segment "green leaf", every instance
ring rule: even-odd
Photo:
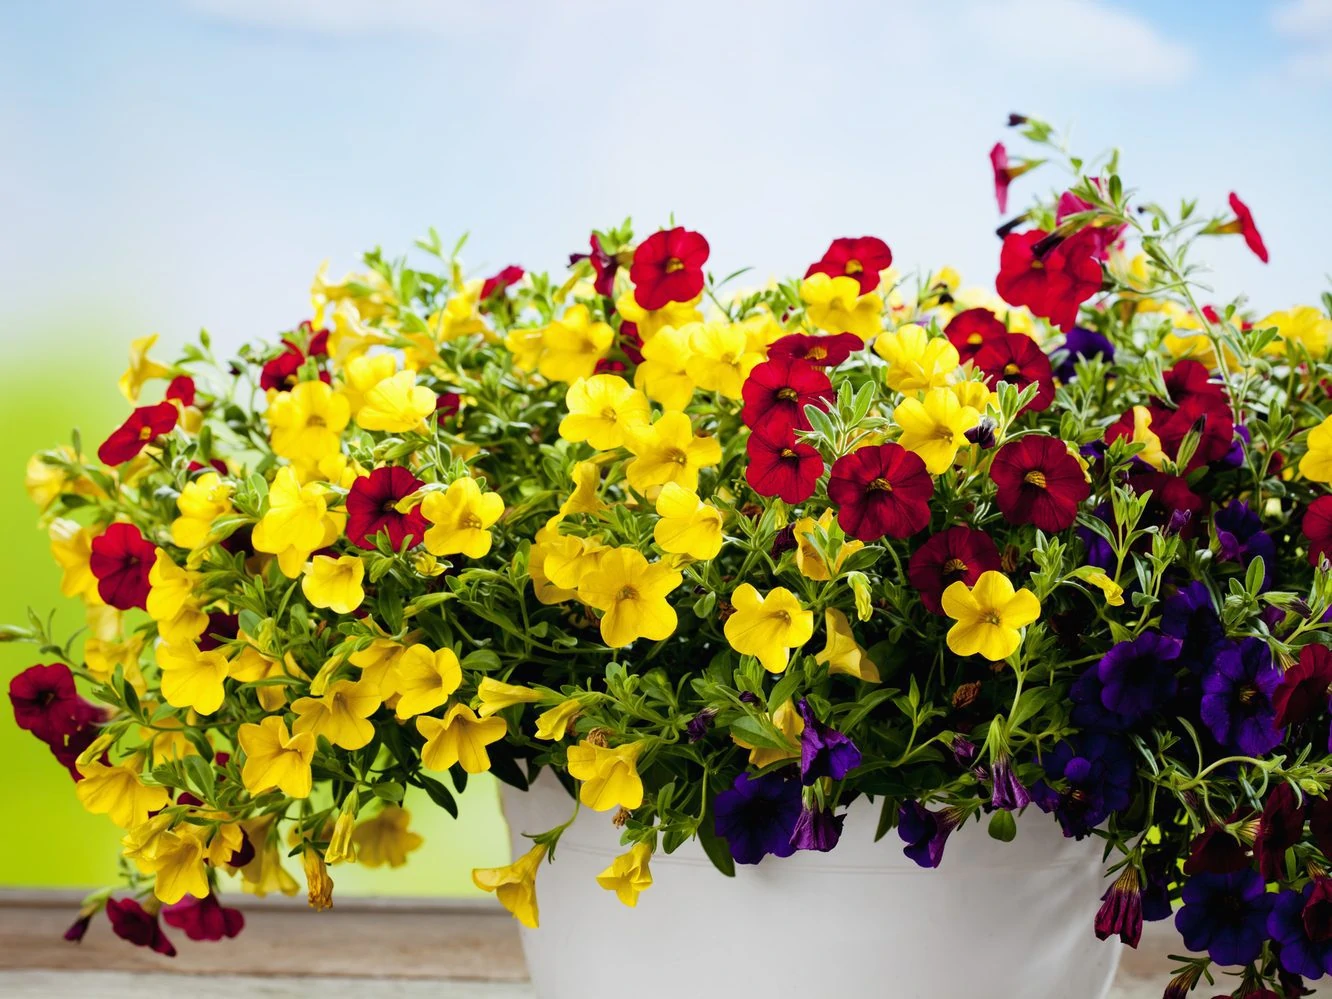
[[[433,802],[445,810],[454,818],[459,816],[457,804],[453,796],[441,782],[419,773],[414,780],[415,784],[424,790]]]
[[[215,775],[212,766],[201,757],[191,754],[184,757],[184,765],[188,778],[205,802],[212,800],[215,792]]]
[[[710,801],[698,830],[699,842],[708,858],[721,873],[728,877],[735,877],[734,861],[727,842],[715,834],[715,820]]]
[[[789,751],[794,748],[793,744],[778,735],[775,729],[765,726],[755,718],[745,715],[732,722],[729,727],[732,734],[751,746],[762,748]]]
[[[995,812],[989,821],[988,832],[991,838],[1004,842],[1010,842],[1015,839],[1017,832],[1016,821],[1010,811],[1001,809]]]
[[[405,790],[402,784],[395,782],[385,782],[375,784],[371,788],[373,794],[382,800],[398,803],[402,801],[405,794]]]

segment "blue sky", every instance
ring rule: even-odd
[[[970,284],[991,282],[998,257],[986,153],[1013,109],[1071,127],[1075,148],[1090,155],[1120,145],[1127,182],[1161,202],[1192,194],[1217,207],[1233,188],[1251,204],[1273,254],[1265,269],[1235,240],[1214,240],[1209,253],[1218,299],[1246,290],[1263,309],[1318,298],[1332,269],[1326,235],[1332,222],[1332,0],[1167,4],[1094,0],[961,0],[957,3],[848,1],[822,9],[796,0],[685,0],[648,4],[594,1],[461,3],[448,0],[150,0],[127,4],[49,0],[13,6],[0,33],[0,190],[7,216],[0,245],[0,338],[40,354],[93,336],[119,356],[126,338],[154,330],[175,341],[206,325],[230,344],[292,325],[304,316],[310,275],[324,258],[338,274],[375,243],[397,252],[431,224],[447,235],[471,231],[468,260],[479,274],[512,262],[547,269],[584,244],[588,229],[632,215],[645,230],[675,217],[710,236],[718,272],[753,264],[758,278],[803,267],[836,235],[871,233],[885,237],[904,266],[956,265]],[[1033,189],[1019,181],[1017,204]]]

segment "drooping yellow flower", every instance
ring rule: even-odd
[[[366,568],[359,557],[352,555],[340,556],[336,558],[324,555],[316,555],[306,569],[301,582],[302,591],[311,604],[316,607],[329,609],[338,614],[349,614],[364,602],[365,594],[362,584]]]
[[[833,562],[831,568],[812,541],[817,528],[821,528],[825,535],[830,535],[834,528],[834,511],[827,508],[816,521],[810,517],[799,518],[793,525],[793,533],[796,546],[794,553],[795,564],[798,571],[807,578],[816,581],[827,581],[840,571],[847,558],[864,547],[864,543],[858,540],[844,541],[832,556]]]
[[[453,481],[445,491],[428,493],[421,504],[421,513],[432,526],[425,531],[424,546],[434,556],[462,554],[470,558],[481,558],[489,552],[492,542],[490,528],[504,512],[504,501],[497,492],[482,492],[475,478],[465,477]]]
[[[596,811],[605,811],[619,807],[631,810],[641,807],[643,796],[643,785],[637,769],[637,761],[644,747],[642,742],[632,742],[614,748],[597,745],[585,740],[567,750],[567,766],[569,775],[582,782],[579,797],[582,804]]]
[[[171,369],[148,358],[148,353],[160,337],[156,334],[131,340],[130,348],[129,367],[119,378],[117,384],[122,395],[131,403],[136,403],[143,386],[147,381],[165,377],[170,374]]]
[[[405,647],[389,639],[375,639],[367,648],[351,653],[348,658],[350,662],[361,670],[361,682],[377,693],[381,699],[385,699],[395,692],[398,681],[396,666]]]
[[[375,868],[386,865],[392,868],[401,867],[407,862],[407,854],[419,848],[423,843],[422,837],[408,829],[411,816],[409,810],[393,805],[386,805],[376,816],[358,823],[352,835],[358,862],[368,867]]]
[[[635,907],[640,893],[652,886],[653,880],[648,865],[653,852],[647,843],[640,842],[634,844],[628,852],[616,857],[612,863],[597,876],[596,880],[603,889],[615,892],[619,901],[628,907]]]
[[[474,869],[472,873],[473,883],[481,890],[494,893],[499,901],[523,926],[533,929],[538,927],[539,917],[535,886],[536,875],[547,851],[546,844],[538,844],[512,864],[500,868]]]
[[[1287,354],[1295,354],[1294,345],[1301,347],[1315,361],[1324,359],[1332,347],[1332,321],[1320,309],[1310,306],[1301,306],[1272,313],[1256,323],[1256,328],[1276,327],[1279,336],[1278,349],[1284,349]]]
[[[667,410],[684,410],[690,403],[697,386],[688,373],[688,365],[693,354],[690,326],[681,327],[667,326],[660,329],[654,337],[645,341],[642,350],[643,361],[635,368],[634,382],[649,398],[659,403]]]
[[[416,384],[416,372],[405,369],[378,383],[367,391],[355,418],[358,425],[366,430],[399,433],[425,429],[425,419],[435,412],[436,394],[427,387]]]
[[[687,302],[671,302],[656,310],[645,310],[637,303],[632,290],[623,293],[616,301],[616,309],[624,320],[635,324],[641,339],[645,345],[653,341],[664,328],[671,327],[679,329],[691,323],[700,321],[704,318],[698,308],[701,301],[701,295]]]
[[[271,434],[271,444],[275,453],[294,462],[311,464],[339,451],[342,433],[349,421],[350,413],[347,400],[321,380],[299,382],[290,391],[278,393],[272,400],[266,414]]]
[[[654,539],[663,551],[673,554],[682,554],[698,560],[712,559],[717,555],[723,544],[723,517],[721,511],[705,503],[693,492],[671,481],[662,487],[656,501],[656,511],[660,518],[654,528]]]
[[[922,399],[907,396],[894,410],[893,419],[902,430],[898,443],[924,460],[928,473],[939,475],[951,466],[959,449],[967,444],[964,434],[979,422],[980,414],[974,409],[962,405],[955,393],[946,388],[935,388],[925,392]]]
[[[1332,482],[1332,416],[1329,416],[1309,432],[1307,440],[1308,451],[1301,459],[1299,465],[1299,473],[1314,482]]]
[[[163,837],[169,833],[174,820],[172,815],[159,812],[143,823],[129,828],[121,840],[122,849],[121,853],[124,858],[133,862],[140,872],[146,875],[153,873],[152,860]]]
[[[828,666],[829,674],[845,674],[867,682],[876,683],[880,682],[879,668],[856,641],[849,620],[844,612],[834,607],[825,610],[825,627],[827,638],[825,648],[815,656],[816,663]]]
[[[686,373],[696,386],[705,391],[716,392],[729,399],[741,399],[741,387],[752,369],[764,359],[763,353],[750,351],[745,327],[727,322],[704,322],[691,324],[686,328],[689,335],[691,352],[686,361]]]
[[[308,906],[315,911],[324,911],[332,907],[334,882],[328,872],[324,858],[316,848],[307,844],[301,852],[303,870],[306,878]]]
[[[126,829],[140,825],[147,821],[149,813],[158,811],[170,802],[170,797],[165,787],[144,785],[134,762],[109,766],[93,761],[79,764],[78,768],[83,779],[76,783],[75,791],[84,808],[92,814],[106,814],[116,825]]]
[[[620,547],[603,554],[597,566],[583,576],[578,585],[578,596],[591,606],[603,612],[600,628],[603,641],[612,648],[623,647],[640,638],[657,641],[667,638],[674,632],[678,622],[676,613],[665,597],[681,584],[683,578],[680,572],[661,562],[651,563],[635,548]]]
[[[460,661],[452,649],[446,648],[435,651],[420,643],[407,648],[398,659],[397,670],[400,698],[395,708],[398,719],[406,719],[441,706],[461,685],[462,677]]]
[[[370,742],[374,734],[374,727],[368,719],[382,703],[376,683],[365,680],[358,682],[348,679],[334,681],[322,697],[304,697],[295,701],[291,706],[297,717],[292,727],[294,733],[310,732],[316,737],[323,736],[336,746],[349,750],[360,749]]]
[[[536,737],[548,741],[562,741],[570,732],[570,728],[574,720],[581,714],[583,704],[576,698],[569,698],[541,713],[536,720]]]
[[[468,705],[456,703],[448,709],[442,720],[428,715],[418,715],[416,722],[417,731],[427,740],[420,753],[422,763],[428,770],[445,771],[457,763],[469,774],[483,773],[491,768],[486,746],[503,739],[507,732],[505,719],[496,717],[479,718]]]
[[[231,496],[234,489],[233,484],[223,480],[217,472],[210,470],[184,486],[176,503],[181,515],[171,523],[172,542],[176,545],[190,550],[199,546],[210,533],[213,522],[218,518],[232,512]]]
[[[697,488],[699,469],[717,464],[721,460],[722,446],[714,437],[695,436],[689,417],[681,412],[665,412],[650,427],[634,428],[629,432],[626,444],[635,457],[625,470],[629,483],[634,489],[645,493],[651,488],[674,482],[691,491]]]
[[[594,374],[597,363],[606,356],[614,339],[614,331],[607,323],[593,320],[586,305],[576,304],[567,309],[560,319],[552,321],[542,332],[540,357],[536,368],[542,376],[553,381],[573,382],[580,378],[589,378]]]
[[[150,856],[145,861],[155,875],[153,893],[162,903],[173,904],[178,902],[188,894],[200,899],[206,897],[210,891],[205,860],[205,838],[208,832],[205,827],[182,823],[159,837]]]
[[[247,791],[255,795],[274,788],[293,798],[309,797],[312,784],[311,763],[316,747],[316,737],[308,731],[291,735],[284,720],[279,715],[264,717],[260,724],[246,723],[238,728],[238,742],[245,755],[241,779]]]
[[[907,324],[892,332],[886,332],[874,339],[873,350],[889,365],[884,379],[892,390],[909,393],[943,387],[959,367],[960,359],[957,349],[944,337],[931,337],[924,328],[916,324]]]
[[[559,425],[560,437],[571,442],[585,441],[599,452],[623,446],[627,428],[650,423],[650,406],[646,397],[617,375],[599,374],[573,382],[565,395],[568,412]]]
[[[867,341],[881,331],[881,316],[883,309],[883,299],[876,293],[861,295],[859,282],[854,278],[842,276],[836,277],[818,273],[801,280],[800,295],[806,306],[806,312],[810,322],[818,328],[832,333],[851,332]]]
[[[1152,419],[1150,411],[1145,406],[1137,405],[1132,408],[1133,418],[1133,431],[1130,442],[1143,444],[1145,448],[1134,456],[1154,468],[1160,470],[1167,458],[1159,437],[1151,428]]]
[[[481,718],[487,718],[506,708],[519,704],[538,702],[542,696],[539,692],[528,687],[505,683],[490,677],[483,677],[478,685],[479,708],[478,713]]]
[[[374,388],[397,373],[397,361],[392,353],[378,353],[376,354],[365,354],[349,359],[343,369],[343,379],[339,387],[341,394],[347,399],[350,415],[355,419],[365,403],[367,394]]]
[[[731,602],[735,610],[724,623],[724,634],[732,648],[743,655],[754,655],[768,672],[781,673],[787,668],[790,650],[800,647],[812,637],[814,624],[812,612],[803,608],[796,597],[784,587],[773,588],[764,598],[750,583],[743,583],[732,593]]]
[[[340,810],[329,835],[329,843],[324,856],[327,863],[331,865],[343,862],[356,862],[356,850],[353,840],[355,821],[354,814],[346,809]]]
[[[220,708],[225,697],[223,681],[228,677],[230,665],[224,655],[218,650],[202,651],[191,642],[168,644],[164,642],[156,647],[155,656],[161,675],[162,696],[174,707],[188,707],[203,715],[212,714]]]
[[[178,567],[163,549],[157,548],[153,567],[149,573],[150,590],[146,603],[147,612],[158,624],[160,635],[169,642],[187,641],[198,637],[207,626],[208,616],[198,608],[198,591],[201,586],[201,574]]]
[[[1102,593],[1108,606],[1116,607],[1124,605],[1123,588],[1112,579],[1103,571],[1090,567],[1084,567],[1078,574],[1078,578],[1098,588]]]
[[[793,699],[787,698],[771,715],[771,720],[774,726],[787,740],[788,746],[784,749],[753,746],[733,734],[732,739],[736,745],[750,750],[749,764],[757,768],[763,768],[780,761],[790,759],[799,759],[801,754],[800,738],[805,726]]]
[[[276,834],[277,813],[271,813],[257,819],[241,823],[246,839],[254,846],[254,858],[241,869],[243,890],[262,897],[273,891],[279,891],[283,894],[294,895],[299,889],[299,885],[282,865],[282,860],[287,851],[279,846]]]
[[[599,514],[606,508],[598,494],[601,478],[600,468],[594,461],[585,461],[576,463],[571,476],[575,489],[560,507],[560,517],[576,514]]]
[[[99,605],[102,601],[97,591],[98,581],[90,569],[91,543],[95,532],[66,518],[57,518],[50,523],[48,530],[52,555],[58,566],[62,569],[61,592],[68,597],[78,597]]]
[[[330,528],[335,528],[328,515],[326,491],[322,483],[314,482],[302,485],[294,468],[287,466],[279,469],[268,493],[268,509],[252,531],[252,542],[256,551],[277,554],[282,572],[289,578],[295,578],[301,574],[305,562],[311,553],[337,537],[328,538]]]
[[[946,636],[948,647],[959,656],[980,655],[993,662],[1002,661],[1017,650],[1022,640],[1022,628],[1038,619],[1042,610],[1036,595],[1026,588],[1017,590],[1003,573],[991,570],[983,573],[971,589],[960,579],[944,590],[941,603],[945,613],[956,621]]]

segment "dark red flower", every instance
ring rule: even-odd
[[[230,473],[225,462],[219,459],[211,459],[207,465],[201,463],[197,461],[191,461],[187,466],[187,471],[191,474],[205,470],[210,468],[215,471],[220,475],[225,476]]]
[[[956,525],[931,536],[911,556],[908,567],[908,578],[927,610],[936,615],[942,615],[941,594],[951,583],[961,580],[969,586],[973,586],[983,572],[1001,569],[1001,557],[996,545],[987,533],[963,525]]]
[[[792,429],[779,427],[767,428],[753,429],[747,443],[748,462],[745,469],[746,480],[758,495],[779,497],[788,504],[798,504],[812,496],[824,469],[822,457],[814,446],[797,440]]]
[[[1108,257],[1110,249],[1123,233],[1126,225],[1106,226],[1091,224],[1079,230],[1079,234],[1086,233],[1092,255],[1098,260],[1104,260]],[[1065,191],[1058,200],[1056,211],[1056,225],[1063,223],[1065,219],[1072,215],[1093,210],[1095,206],[1069,191]],[[1094,178],[1093,182],[1098,188],[1102,187],[1100,178]]]
[[[172,379],[168,385],[165,394],[166,399],[178,402],[183,406],[193,406],[196,398],[196,386],[194,380],[186,375],[179,375]]]
[[[286,391],[295,386],[299,380],[299,372],[308,357],[326,356],[328,331],[322,330],[311,338],[309,345],[310,349],[308,355],[302,350],[298,344],[289,339],[283,339],[283,351],[263,365],[260,376],[260,387],[264,390]],[[319,371],[319,379],[329,384],[331,378],[327,371]],[[302,328],[308,330],[309,322],[302,324]]]
[[[1252,858],[1247,848],[1220,823],[1209,827],[1190,843],[1190,853],[1183,866],[1183,872],[1190,876],[1200,873],[1225,874],[1236,873],[1251,866]]]
[[[1273,694],[1272,700],[1275,711],[1274,723],[1279,729],[1288,725],[1300,724],[1327,712],[1332,694],[1332,651],[1321,645],[1311,644],[1301,648],[1298,661],[1287,669]]]
[[[89,564],[91,573],[98,579],[98,594],[106,604],[121,610],[135,608],[146,609],[146,600],[150,587],[148,578],[156,556],[155,547],[145,539],[139,529],[132,524],[117,522],[109,525],[104,532],[92,540]]]
[[[106,902],[106,910],[114,932],[117,936],[138,946],[147,947],[165,956],[174,957],[177,951],[168,938],[163,934],[156,914],[150,914],[133,898],[118,899],[112,898]]]
[[[1138,465],[1128,476],[1128,486],[1139,495],[1150,492],[1151,496],[1144,514],[1144,525],[1166,528],[1186,539],[1195,535],[1201,521],[1201,515],[1206,506],[1206,500],[1191,490],[1185,478],[1164,473]]]
[[[164,907],[161,918],[170,926],[183,930],[192,941],[216,941],[237,936],[245,926],[244,914],[236,909],[225,907],[211,894],[200,900],[187,894],[180,902]]]
[[[462,394],[445,391],[437,394],[435,411],[445,416],[454,416],[460,411],[462,403]]]
[[[1323,555],[1327,554],[1332,558],[1332,496],[1324,495],[1314,500],[1307,509],[1302,520],[1301,528],[1303,533],[1309,541],[1308,561],[1313,565],[1318,565]]]
[[[1053,533],[1065,530],[1073,525],[1080,505],[1091,493],[1082,467],[1060,439],[1042,435],[1029,435],[1007,444],[998,451],[991,466],[990,477],[998,486],[996,502],[1005,519],[1014,524],[1033,524],[1042,531]]]
[[[68,942],[79,943],[84,937],[91,922],[92,917],[92,913],[82,914],[82,912],[63,934],[63,939]]]
[[[480,293],[480,300],[485,301],[497,292],[502,293],[509,287],[522,279],[526,273],[522,267],[515,265],[509,265],[484,281]]]
[[[891,265],[893,257],[890,249],[884,241],[874,236],[837,238],[833,241],[821,259],[807,269],[805,277],[820,273],[833,277],[853,277],[859,282],[861,295],[875,291],[880,282],[880,272]]]
[[[1012,178],[1009,172],[1009,163],[1006,148],[1002,143],[996,143],[990,151],[989,157],[992,169],[995,195],[1000,214],[1007,212],[1008,191]]]
[[[590,254],[570,254],[569,263],[571,267],[584,260],[590,260],[595,274],[594,288],[598,294],[604,297],[611,297],[613,294],[615,275],[619,265],[619,259],[605,252],[601,245],[599,237],[594,231],[589,238]]]
[[[1179,361],[1170,369],[1162,374],[1171,402],[1180,407],[1187,401],[1196,400],[1211,408],[1229,410],[1229,404],[1224,387],[1219,382],[1213,381],[1206,367],[1197,361],[1186,359]]]
[[[1269,255],[1263,239],[1256,226],[1250,208],[1232,191],[1228,198],[1230,207],[1236,214],[1237,218],[1235,223],[1250,250],[1264,263],[1269,262]]]
[[[629,275],[634,285],[634,299],[640,307],[649,311],[660,309],[672,302],[688,302],[701,294],[704,284],[703,266],[709,255],[708,241],[698,233],[678,227],[653,233],[635,249]]]
[[[849,357],[851,353],[863,349],[865,343],[853,333],[841,333],[833,335],[814,335],[795,333],[785,336],[771,344],[768,349],[768,359],[789,358],[803,361],[818,367],[831,367],[839,365]]]
[[[1305,818],[1303,808],[1295,792],[1288,783],[1283,782],[1276,785],[1269,794],[1263,809],[1253,847],[1263,877],[1270,881],[1284,878],[1284,857],[1286,850],[1300,842],[1302,838]]]
[[[61,741],[48,743],[49,748],[58,762],[67,769],[72,779],[77,782],[84,778],[77,765],[78,758],[84,753],[101,734],[100,723],[106,719],[105,711],[90,704],[90,719],[71,732]],[[108,763],[109,757],[107,753],[103,752],[100,759],[104,765]]]
[[[643,360],[642,350],[643,341],[636,322],[622,321],[619,332],[619,346],[621,351],[630,362],[635,365],[641,364]]]
[[[201,651],[210,651],[220,647],[224,644],[237,638],[239,631],[239,617],[235,614],[227,614],[221,611],[214,611],[208,614],[208,622],[203,633],[199,637],[196,644]]]
[[[179,417],[179,409],[168,400],[153,405],[136,408],[127,420],[105,440],[99,448],[97,454],[100,461],[109,466],[119,465],[134,458],[149,444],[160,436],[169,432],[175,427]]]
[[[1170,397],[1169,401],[1154,398],[1146,408],[1151,418],[1150,429],[1159,437],[1164,451],[1174,460],[1185,437],[1196,427],[1201,436],[1185,472],[1219,461],[1230,451],[1234,440],[1233,417],[1223,388],[1211,380],[1205,367],[1196,361],[1182,360],[1163,375]],[[1134,412],[1129,411],[1107,429],[1104,438],[1107,444],[1120,437],[1132,437],[1135,424]]]
[[[990,340],[999,338],[1008,333],[1006,326],[988,308],[978,307],[960,312],[951,319],[945,328],[945,334],[958,352],[962,364],[974,358],[984,344]]]
[[[9,686],[9,695],[17,725],[49,745],[63,746],[65,738],[84,725],[101,717],[101,710],[78,695],[70,668],[62,663],[32,665],[11,679]]]
[[[419,504],[406,514],[396,510],[396,504],[422,487],[424,483],[405,468],[398,466],[385,466],[374,470],[367,476],[357,478],[349,490],[346,500],[348,540],[367,551],[375,548],[375,537],[381,531],[386,532],[391,545],[396,552],[410,538],[413,545],[424,537],[427,525]]]
[[[1044,411],[1053,402],[1055,391],[1052,366],[1048,357],[1030,336],[1019,333],[1004,332],[989,339],[982,345],[973,358],[976,367],[985,374],[987,382],[992,388],[1000,379],[1016,386],[1020,391],[1035,382],[1039,388],[1034,398],[1025,406],[1023,411]]]
[[[1095,239],[1085,230],[1070,236],[1042,254],[1037,253],[1038,243],[1043,248],[1049,244],[1050,234],[1037,230],[1006,235],[1001,252],[1000,272],[996,279],[996,290],[1008,304],[1024,306],[1065,331],[1075,326],[1079,306],[1100,290],[1102,283],[1101,268],[1094,255]]]
[[[840,458],[833,465],[828,486],[829,499],[838,507],[838,522],[847,535],[866,542],[874,541],[884,537],[905,538],[925,527],[930,519],[929,500],[933,493],[933,483],[921,458],[894,442],[863,447]]]
[[[805,362],[787,357],[766,361],[753,368],[742,387],[743,406],[741,416],[746,425],[752,428],[762,425],[769,436],[791,430],[808,430],[810,425],[803,408],[807,405],[813,405],[825,411],[836,397],[826,372]]]

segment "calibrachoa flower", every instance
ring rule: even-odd
[[[963,525],[956,525],[931,536],[912,555],[908,566],[909,581],[919,594],[922,602],[931,613],[943,615],[941,596],[951,584],[960,581],[969,587],[974,585],[984,572],[1000,570],[1001,564],[1000,555],[994,542],[987,533]]]
[[[109,606],[122,610],[136,608],[145,609],[150,588],[149,575],[156,560],[156,548],[145,539],[138,528],[128,523],[117,522],[109,525],[103,533],[93,539],[88,565],[92,574],[97,580],[97,595]]]
[[[804,410],[809,404],[825,411],[834,399],[830,379],[822,370],[801,360],[779,357],[758,365],[751,370],[742,387],[744,404],[740,415],[746,425],[752,428],[762,427],[765,434],[773,436],[784,430],[809,430],[809,422]]]
[[[929,521],[929,500],[933,492],[933,485],[923,460],[897,443],[863,447],[838,459],[833,465],[828,486],[828,497],[838,507],[838,522],[848,535],[866,542],[875,541],[883,537],[904,538],[922,529]]]
[[[1068,329],[1075,325],[1079,306],[1099,291],[1102,283],[1101,268],[1094,255],[1095,244],[1089,233],[1083,232],[1058,242],[1053,248],[1040,252],[1050,241],[1050,234],[1037,230],[1007,235],[1004,239],[996,287],[1001,297],[1011,305],[1024,306],[1061,329]]]
[[[797,703],[797,709],[805,725],[801,735],[801,750],[800,769],[803,784],[810,785],[823,776],[841,781],[861,763],[861,754],[850,738],[835,729],[820,722],[813,713],[806,700],[802,699]]]
[[[996,502],[1007,520],[1014,524],[1032,524],[1045,532],[1055,533],[1072,527],[1081,503],[1090,495],[1090,485],[1080,463],[1059,439],[1036,435],[1028,435],[1001,447],[992,462],[990,476],[997,486]]]
[[[726,638],[734,650],[744,655],[754,655],[768,672],[777,673],[784,671],[788,664],[790,650],[800,647],[812,637],[814,624],[812,612],[804,608],[790,591],[780,587],[762,596],[751,584],[745,583],[736,589],[730,598],[735,611],[726,621],[724,629]]]
[[[843,363],[854,353],[863,349],[865,345],[861,338],[851,333],[825,335],[790,334],[770,344],[767,352],[769,360],[788,359],[803,361],[816,367],[834,367]]]
[[[1176,915],[1175,923],[1189,950],[1206,951],[1216,963],[1224,966],[1243,965],[1255,959],[1267,937],[1267,919],[1275,896],[1266,893],[1263,878],[1255,870],[1222,875],[1200,874],[1188,880],[1181,893],[1184,904]]]
[[[815,274],[825,274],[831,277],[851,277],[859,282],[862,294],[874,293],[880,282],[880,273],[892,265],[892,253],[887,244],[876,236],[844,237],[833,240],[821,259],[807,269],[805,276],[809,277]]]
[[[959,825],[962,817],[951,810],[930,811],[917,801],[909,801],[900,807],[898,817],[898,833],[904,844],[904,853],[918,865],[925,868],[937,868],[941,862],[948,837]]]
[[[802,503],[813,495],[824,470],[824,462],[818,450],[811,445],[797,440],[794,429],[780,426],[771,430],[757,428],[751,432],[746,445],[748,460],[745,470],[745,477],[751,488],[761,496],[776,496],[791,504]]]
[[[1282,732],[1276,726],[1272,696],[1282,679],[1282,671],[1275,663],[1266,642],[1257,638],[1247,638],[1237,645],[1217,655],[1203,674],[1202,686],[1201,717],[1219,742],[1233,751],[1258,757],[1272,751],[1282,740]]]
[[[945,328],[945,333],[949,341],[957,351],[960,361],[964,363],[974,359],[976,355],[987,342],[1004,337],[1008,332],[1007,328],[990,309],[978,307],[961,311],[950,320]]]
[[[1124,727],[1132,726],[1155,712],[1173,696],[1177,686],[1175,664],[1180,652],[1179,639],[1149,631],[1134,640],[1118,643],[1100,660],[1096,671],[1100,686],[1100,700],[1103,707],[1122,719]]]
[[[1024,408],[1029,411],[1043,411],[1049,407],[1054,397],[1053,371],[1048,357],[1031,338],[1023,334],[1006,332],[983,342],[972,359],[976,367],[985,374],[986,380],[992,387],[999,381],[1007,382],[1022,390],[1033,383],[1038,387],[1034,397]]]
[[[120,465],[137,456],[143,449],[174,428],[179,420],[179,411],[169,400],[155,405],[136,408],[126,421],[103,442],[97,452],[99,460],[108,465]]]
[[[398,505],[426,484],[404,467],[386,466],[374,470],[367,476],[358,477],[352,485],[346,499],[348,539],[360,548],[372,551],[376,545],[376,536],[383,532],[391,548],[398,551],[405,543],[410,547],[422,541],[427,528],[427,522],[420,509],[419,503],[414,503],[406,510],[399,510]]]
[[[1306,645],[1300,649],[1298,660],[1283,673],[1276,688],[1271,694],[1274,710],[1274,723],[1279,727],[1301,724],[1327,712],[1332,691],[1332,652],[1324,645]]]
[[[1278,959],[1283,970],[1315,981],[1332,970],[1332,879],[1320,878],[1308,883],[1302,891],[1286,890],[1279,892],[1272,902],[1266,925],[1267,934],[1279,945]]]
[[[635,249],[629,276],[634,285],[634,297],[638,305],[647,310],[659,309],[672,302],[689,302],[700,294],[704,285],[703,267],[709,256],[709,244],[701,234],[678,227],[657,232],[647,238]]]
[[[941,595],[942,611],[956,622],[948,632],[946,642],[956,655],[965,656],[979,654],[990,661],[1001,661],[1014,653],[1023,641],[1021,629],[1037,620],[1041,612],[1040,603],[1030,589],[1016,589],[1002,572],[990,570],[981,573],[973,587],[960,579],[950,584]]]
[[[740,864],[758,864],[765,856],[788,857],[796,850],[793,839],[802,810],[800,783],[775,772],[756,777],[741,773],[735,778],[732,787],[719,793],[714,800],[716,835],[726,840],[733,859]]]

